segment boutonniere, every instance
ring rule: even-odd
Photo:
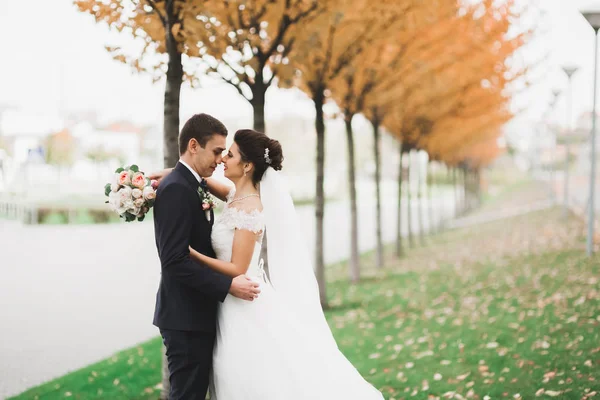
[[[206,180],[202,179],[199,186],[198,191],[202,204],[202,208],[205,212],[206,218],[210,223],[210,213],[212,209],[216,207],[216,203],[214,198],[208,190],[207,184]]]

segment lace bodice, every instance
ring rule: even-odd
[[[227,202],[224,206],[222,213],[217,218],[213,227],[211,237],[212,245],[218,259],[226,261],[231,261],[234,234],[236,229],[240,229],[249,230],[256,233],[260,233],[257,238],[251,263],[247,273],[250,275],[259,275],[262,273],[259,261],[264,228],[264,216],[262,211],[255,209],[251,211],[242,210],[229,205],[235,194],[235,189],[232,189],[227,197]]]

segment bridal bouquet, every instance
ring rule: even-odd
[[[144,175],[139,169],[137,165],[132,165],[116,169],[112,183],[106,183],[104,191],[109,200],[105,202],[110,205],[111,209],[127,222],[136,220],[143,221],[147,212],[154,204],[156,193],[157,181],[151,180]]]

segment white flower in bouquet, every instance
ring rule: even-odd
[[[119,195],[120,195],[121,203],[122,204],[127,200],[131,200],[132,196],[132,188],[128,186],[125,186],[118,191]]]
[[[129,211],[134,209],[136,208],[134,203],[133,199],[129,198],[122,202],[122,207],[125,211]]]
[[[134,199],[139,199],[143,194],[142,190],[136,188],[132,190],[132,195]]]
[[[143,198],[138,198],[134,200],[134,203],[135,207],[140,208],[144,205],[145,201]]]
[[[150,186],[146,186],[143,190],[143,197],[147,200],[151,200],[155,199],[156,195],[156,193],[154,189]]]
[[[120,199],[121,197],[119,193],[114,191],[111,191],[108,196],[108,202],[114,211],[115,210],[120,207]]]

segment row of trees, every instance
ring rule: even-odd
[[[108,46],[107,50],[118,60],[129,64],[137,71],[152,74],[157,81],[166,76],[164,103],[164,166],[173,166],[178,159],[179,105],[182,84],[200,85],[206,76],[215,76],[233,86],[254,108],[254,129],[265,131],[265,92],[272,86],[301,87],[314,102],[316,117],[316,269],[322,304],[327,305],[323,248],[325,153],[325,118],[322,106],[328,101],[335,101],[342,112],[347,132],[348,176],[351,204],[351,233],[350,279],[356,283],[360,278],[354,136],[352,121],[357,114],[364,114],[373,125],[376,168],[377,245],[378,265],[383,266],[383,247],[381,235],[380,146],[381,131],[385,131],[398,139],[400,160],[417,151],[426,151],[431,162],[441,162],[452,168],[477,171],[499,154],[496,140],[503,124],[512,117],[509,107],[513,83],[523,75],[524,69],[511,66],[511,58],[531,34],[516,23],[526,10],[517,8],[514,0],[469,2],[450,0],[380,0],[376,2],[358,0],[75,0],[76,7],[140,43],[136,53],[119,46]],[[401,216],[398,212],[397,254],[402,255]],[[399,172],[398,207],[402,206],[403,174]]]
[[[137,53],[120,46],[106,47],[115,58],[159,80],[166,76],[164,100],[164,164],[169,168],[178,160],[179,107],[182,84],[200,85],[206,76],[214,76],[231,85],[253,106],[255,129],[265,131],[265,93],[272,86],[301,88],[314,101],[316,141],[316,270],[322,306],[327,305],[323,248],[325,153],[326,128],[323,107],[327,101],[336,101],[344,118],[347,133],[348,183],[351,205],[351,233],[350,279],[356,283],[360,278],[354,135],[352,120],[361,113],[373,124],[377,218],[377,263],[383,266],[383,246],[381,234],[380,139],[383,131],[396,137],[401,162],[398,177],[398,207],[400,211],[403,197],[403,159],[417,152],[427,152],[430,162],[445,163],[456,181],[460,169],[464,188],[475,188],[478,171],[498,154],[497,138],[503,124],[512,117],[509,106],[514,86],[526,71],[511,62],[516,51],[524,45],[530,32],[519,25],[519,17],[528,10],[518,8],[513,0],[484,0],[473,2],[452,0],[73,0],[78,8],[139,43]],[[398,211],[397,255],[402,255],[403,245],[400,230],[402,213]]]

